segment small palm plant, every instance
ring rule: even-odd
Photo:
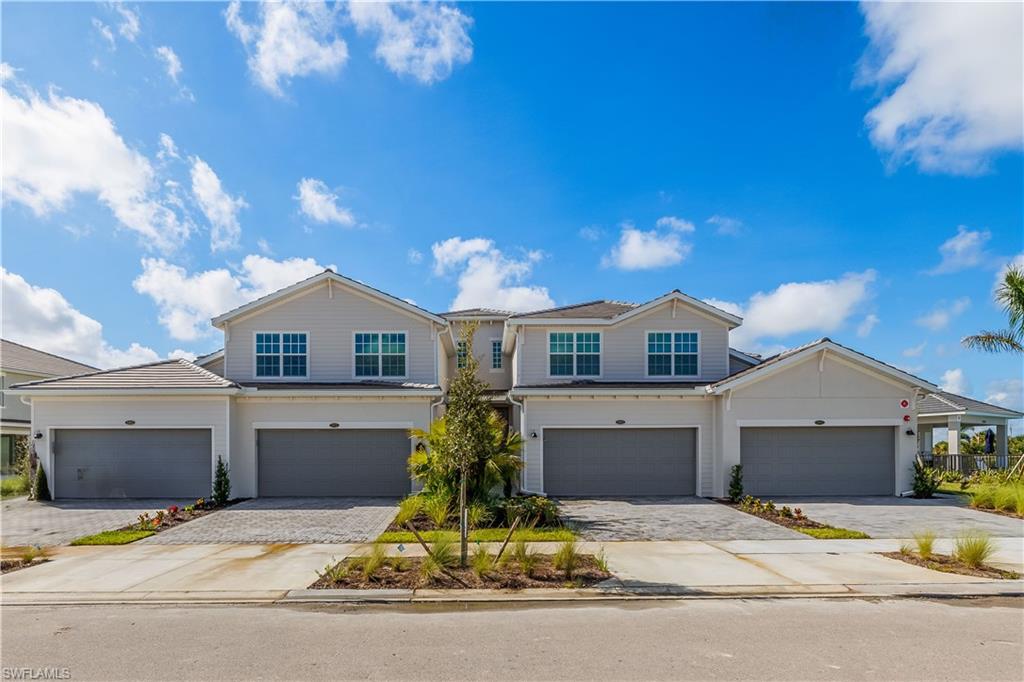
[[[1000,303],[1008,316],[1008,328],[1001,330],[987,330],[964,338],[961,342],[968,348],[990,352],[1007,352],[1024,354],[1024,267],[1009,267],[995,293],[995,300]]]

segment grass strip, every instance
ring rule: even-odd
[[[819,539],[870,539],[870,536],[864,532],[842,528],[831,527],[815,528],[804,528],[798,527],[793,529],[812,537]]]
[[[155,534],[153,530],[111,530],[77,538],[70,543],[72,546],[93,545],[119,545],[128,544]]]
[[[575,533],[567,528],[534,528],[517,530],[513,539],[517,540],[521,539],[529,542],[561,542],[575,539]],[[472,542],[500,542],[504,540],[509,528],[484,528],[470,531],[468,539]],[[410,531],[386,531],[377,538],[375,542],[392,544],[417,542],[415,536]],[[426,542],[435,542],[440,539],[458,541],[458,531],[442,530],[430,530],[419,532]]]

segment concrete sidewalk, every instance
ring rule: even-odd
[[[144,603],[318,601],[512,601],[678,597],[943,594],[948,595],[1021,594],[1022,581],[991,580],[932,571],[877,555],[900,548],[899,540],[801,540],[581,543],[584,552],[604,552],[615,578],[600,586],[584,590],[462,591],[307,591],[320,569],[368,546],[351,544],[289,545],[193,545],[181,546],[129,545],[117,547],[69,547],[56,549],[51,562],[0,577],[2,604]],[[990,564],[1024,573],[1024,538],[995,539],[999,551]],[[553,552],[557,543],[534,543],[539,552]],[[403,547],[402,555],[422,555],[420,546]],[[949,552],[951,540],[937,542],[937,551]],[[390,552],[398,555],[398,546],[391,545]]]

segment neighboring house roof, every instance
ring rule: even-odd
[[[238,389],[237,384],[184,359],[171,359],[122,368],[16,384],[11,389],[34,393],[42,393],[50,391],[121,391],[158,389],[162,391],[218,389]]]
[[[934,391],[938,390],[937,386],[925,380],[859,352],[837,343],[826,337],[824,337],[804,345],[780,353],[765,359],[761,363],[730,376],[709,386],[709,392],[719,393],[755,379],[759,375],[781,366],[794,363],[808,356],[823,350],[830,351],[866,365],[879,372],[910,384]]]
[[[731,348],[729,350],[731,356],[736,358],[748,364],[757,365],[764,361],[760,355],[754,354],[746,353],[737,349]]]
[[[431,320],[439,324],[446,324],[445,319],[414,304],[353,279],[340,275],[326,268],[323,272],[245,304],[211,319],[213,326],[220,327],[231,320],[286,297],[325,282],[336,282],[411,313]]]
[[[456,318],[468,318],[472,319],[481,318],[487,318],[504,319],[514,314],[513,312],[504,310],[487,308],[474,308],[440,313],[440,316],[447,319]]]
[[[695,309],[699,312],[724,322],[732,328],[742,324],[742,318],[683,293],[677,289],[642,304],[605,300],[599,300],[544,310],[514,315],[509,318],[511,322],[522,324],[543,324],[552,320],[569,321],[574,323],[597,324],[615,324],[671,301],[678,301]]]
[[[0,339],[0,368],[9,371],[44,376],[62,376],[97,371],[98,368],[77,362],[4,339]]]
[[[514,319],[544,318],[549,319],[571,318],[576,319],[611,319],[636,308],[640,304],[606,300],[596,300],[587,302],[513,315]]]
[[[918,403],[918,411],[920,415],[940,414],[945,415],[960,413],[999,416],[1014,418],[1023,417],[1024,413],[944,391],[940,391],[928,395]]]
[[[204,366],[209,363],[224,358],[224,348],[195,358],[194,363],[201,366]]]

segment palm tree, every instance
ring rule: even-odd
[[[1024,267],[1010,267],[1006,272],[1003,280],[996,289],[995,300],[1001,303],[1008,316],[1009,328],[993,331],[983,331],[978,334],[966,337],[961,341],[966,347],[989,352],[1010,352],[1024,354]]]

